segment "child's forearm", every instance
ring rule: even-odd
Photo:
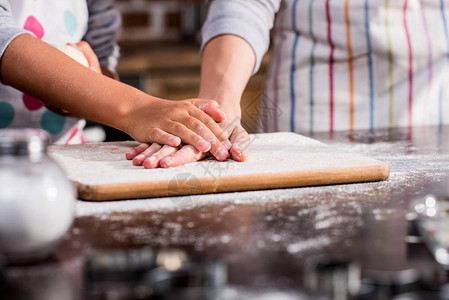
[[[66,110],[75,115],[114,127],[127,133],[139,142],[155,142],[176,147],[182,142],[193,145],[200,151],[211,151],[217,159],[223,160],[227,158],[230,145],[229,141],[215,121],[220,121],[224,120],[224,114],[219,111],[217,102],[210,100],[193,99],[179,102],[162,100],[148,95],[132,87],[102,75],[78,63],[53,47],[29,35],[25,34],[19,36],[13,40],[5,51],[1,62],[0,71],[4,83],[43,101],[45,105],[55,107]],[[214,120],[210,117],[215,115]]]
[[[53,47],[25,33],[13,40],[5,51],[1,63],[2,82],[42,100],[45,104],[67,110],[76,115],[105,124],[126,132],[126,119],[134,105],[138,100],[141,92],[133,88],[96,73],[74,61]]]

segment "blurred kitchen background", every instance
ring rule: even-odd
[[[199,50],[201,38],[200,31],[207,14],[206,0],[115,0],[117,8],[121,11],[123,20],[122,27],[118,39],[121,50],[121,57],[118,69],[120,80],[154,96],[175,100],[179,100],[197,97],[200,80],[200,62]],[[242,99],[242,106],[245,110],[242,123],[250,133],[257,132],[258,122],[258,110],[264,74],[269,57],[265,57],[260,71],[250,81]],[[106,135],[98,133],[98,126],[96,131],[86,132],[86,139],[93,141],[101,138],[107,141],[131,139],[126,134],[110,128],[104,128]],[[94,128],[99,125],[88,122],[88,128]]]

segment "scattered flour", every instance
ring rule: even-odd
[[[288,245],[287,247],[287,251],[291,254],[296,254],[305,250],[312,250],[317,248],[321,248],[328,245],[332,244],[332,240],[328,237],[324,236],[320,236],[320,237],[299,241],[293,244]]]
[[[77,215],[81,218],[106,218],[120,222],[130,222],[130,226],[121,229],[113,233],[114,239],[126,241],[131,237],[136,242],[162,246],[173,245],[193,245],[196,250],[202,250],[214,247],[234,247],[238,245],[243,252],[252,253],[256,251],[277,251],[283,249],[292,255],[296,255],[325,248],[356,234],[363,225],[364,217],[368,216],[376,222],[403,216],[408,209],[408,203],[405,199],[418,197],[429,192],[430,187],[436,183],[445,183],[449,174],[449,149],[444,148],[440,150],[427,145],[414,145],[405,140],[391,143],[383,142],[373,144],[357,143],[332,143],[333,147],[371,157],[389,163],[391,170],[390,178],[386,181],[381,182],[259,191],[193,196],[190,200],[191,206],[179,206],[181,197],[95,203],[78,201],[77,206]],[[254,219],[244,222],[227,224],[228,220],[233,220],[245,207],[249,207]],[[133,221],[137,213],[153,212],[145,215],[159,227],[153,228]],[[205,230],[205,221],[224,225],[224,230]],[[178,214],[178,219],[167,221],[167,215]],[[196,220],[190,217],[194,214],[198,214]],[[258,232],[254,237],[251,232]]]
[[[276,174],[280,173],[329,169],[340,169],[358,167],[376,166],[382,164],[379,161],[350,152],[339,150],[312,139],[291,133],[273,133],[275,134],[252,135],[252,142],[250,146],[252,153],[246,162],[240,163],[230,160],[224,163],[213,160],[208,160],[188,164],[180,167],[165,169],[155,169],[151,170],[133,166],[130,161],[125,160],[125,153],[130,150],[132,145],[128,142],[122,143],[111,143],[99,145],[51,146],[49,153],[63,168],[71,180],[83,184],[92,186],[99,185],[122,183],[149,182],[158,182],[171,181],[181,176],[188,177],[216,179],[220,177],[249,176],[263,174]]]

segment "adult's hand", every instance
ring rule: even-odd
[[[229,151],[231,159],[241,162],[246,161],[250,142],[250,138],[248,134],[241,125],[239,118],[232,121],[226,120],[219,124],[225,135],[229,137],[232,145],[230,151]],[[200,160],[206,157],[207,153],[200,152],[188,145],[181,148],[181,149],[160,160],[159,165],[164,168],[173,167]]]
[[[241,97],[250,76],[254,68],[256,58],[251,46],[243,39],[239,37],[231,35],[222,35],[215,38],[208,43],[203,52],[201,71],[201,79],[199,97],[205,99],[213,99],[217,101],[221,108],[226,114],[227,120],[219,123],[219,125],[231,142],[230,157],[237,161],[245,161],[248,155],[249,135],[240,124],[241,117],[240,104]],[[203,153],[190,146],[185,146],[180,149],[170,154],[166,157],[160,159],[157,166],[164,167],[173,167],[192,162],[197,161],[207,156],[207,153]],[[127,159],[132,160],[134,164],[147,166],[144,162],[154,154],[142,153],[150,145],[142,145],[127,154]]]
[[[157,143],[174,147],[178,147],[181,143],[193,145],[198,151],[206,152],[210,151],[217,160],[226,160],[231,145],[227,137],[223,135],[221,129],[216,122],[222,121],[225,117],[223,112],[219,108],[218,103],[212,100],[196,99],[191,99],[180,101],[169,101],[165,100],[151,101],[146,102],[143,109],[136,110],[133,115],[132,119],[126,132],[136,140],[142,142]]]
[[[133,160],[133,164],[137,166],[143,165],[146,168],[155,168],[160,167],[165,168],[174,167],[201,160],[210,155],[210,153],[202,152],[199,151],[190,145],[185,145],[180,147],[162,146],[158,144],[154,143],[150,146],[149,144],[141,144],[129,152],[126,156],[128,160]],[[240,162],[246,161],[248,154],[248,150],[250,142],[250,138],[248,134],[243,128],[240,123],[240,119],[237,118],[233,120],[226,120],[218,124],[223,131],[223,135],[228,137],[232,145],[230,151],[230,158]]]

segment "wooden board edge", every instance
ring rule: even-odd
[[[90,201],[106,201],[117,200],[180,196],[187,195],[207,194],[233,192],[286,188],[325,185],[356,183],[376,181],[380,181],[388,179],[390,174],[390,169],[388,164],[384,163],[383,164],[367,167],[360,167],[325,170],[311,170],[285,173],[265,174],[256,175],[249,177],[236,176],[213,178],[194,178],[165,181],[155,183],[153,182],[142,182],[101,185],[86,185],[76,182],[79,199]]]

